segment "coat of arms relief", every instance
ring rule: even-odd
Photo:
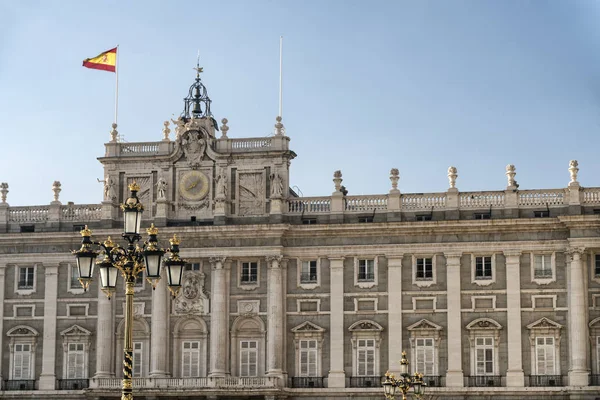
[[[208,296],[204,289],[205,274],[195,271],[185,271],[182,280],[182,289],[174,301],[174,310],[176,314],[207,314],[209,311],[209,301]]]

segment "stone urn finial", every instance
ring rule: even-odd
[[[169,127],[169,121],[164,121],[163,123],[164,127],[162,131],[163,133],[163,141],[170,141],[170,140],[169,136],[171,131]]]
[[[285,130],[284,126],[281,121],[282,121],[282,117],[281,116],[277,116],[276,119],[276,124],[274,125],[275,129],[275,136],[284,136],[285,134]]]
[[[340,170],[336,170],[333,176],[334,176],[333,180],[335,187],[335,192],[341,192],[341,184],[343,180],[342,177],[342,173]]]
[[[453,166],[450,166],[448,169],[448,173],[447,175],[449,180],[449,184],[450,188],[454,189],[456,185],[456,180],[458,176],[457,172],[457,168]]]
[[[399,170],[396,168],[392,168],[390,171],[390,178],[389,176],[392,186],[392,190],[391,188],[390,193],[398,193],[399,191],[397,187],[398,187],[398,182],[400,177],[399,174]]]
[[[578,171],[579,171],[578,165],[578,161],[576,160],[571,160],[569,164],[570,180],[570,184],[573,184],[578,183],[577,180]]]
[[[58,202],[59,200],[59,194],[61,191],[61,183],[58,181],[54,181],[52,186],[52,190],[54,194],[54,202]]]
[[[110,131],[111,138],[110,142],[112,143],[116,143],[117,142],[118,132],[116,128],[117,128],[117,124],[115,123],[113,123],[111,133]]]
[[[5,182],[1,182],[3,183],[0,183],[0,198],[2,203],[5,204],[6,202],[9,185]]]
[[[229,129],[228,125],[227,127],[228,119],[226,118],[221,119],[222,125],[220,129],[221,129],[222,135],[220,139],[228,139],[227,133]]]
[[[506,174],[508,181],[508,187],[512,187],[516,186],[515,175],[516,177],[516,169],[514,165],[510,164],[506,166]]]

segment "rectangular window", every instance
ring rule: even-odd
[[[595,277],[600,277],[600,254],[596,254],[595,256],[594,273]]]
[[[240,341],[240,376],[245,377],[252,377],[257,376],[258,372],[257,362],[258,358],[258,341]]]
[[[416,275],[415,280],[433,280],[433,267],[432,258],[416,258]]]
[[[549,211],[547,210],[543,210],[541,211],[534,211],[534,218],[545,218],[549,217]]]
[[[481,256],[479,257],[475,257],[475,264],[476,262],[475,271],[475,279],[492,279],[492,256]]]
[[[199,377],[200,373],[200,343],[197,341],[187,341],[182,344],[183,351],[182,352],[182,377]]]
[[[375,339],[358,339],[357,342],[357,376],[375,376]]]
[[[554,338],[550,337],[537,337],[535,349],[536,353],[537,375],[555,375],[555,353]]]
[[[369,217],[359,217],[358,220],[359,223],[372,223],[373,221],[373,217],[371,216],[367,216]]]
[[[358,281],[374,281],[374,259],[363,259],[358,261]]]
[[[552,267],[551,260],[552,256],[549,254],[544,254],[540,255],[534,255],[534,278],[551,278],[553,274],[552,271]]]
[[[68,345],[67,362],[67,379],[82,379],[86,378],[84,374],[85,371],[84,364],[85,355],[84,350],[84,343],[71,343]]]
[[[18,380],[28,380],[32,379],[31,362],[32,355],[31,352],[31,344],[15,344],[14,348],[13,369],[13,379]]]
[[[416,360],[415,365],[418,372],[423,374],[426,376],[435,376],[434,359],[434,342],[433,338],[417,338],[415,341],[415,350]]]
[[[33,289],[34,285],[34,267],[19,267],[19,274],[18,289]]]
[[[489,213],[475,213],[474,215],[474,219],[479,220],[487,220],[491,219],[491,214]]]
[[[311,261],[302,261],[301,270],[301,283],[312,283],[317,282],[317,263],[316,259]]]
[[[432,220],[432,216],[430,215],[417,215],[416,217],[416,221],[430,221]]]
[[[133,360],[132,367],[133,377],[141,377],[143,373],[142,367],[143,363],[143,342],[133,342]]]
[[[258,280],[258,262],[242,262],[241,279],[241,283],[256,283]]]
[[[300,376],[305,377],[317,377],[317,340],[300,340],[300,354]]]
[[[185,265],[185,270],[190,271],[200,271],[200,263],[189,263]]]
[[[82,289],[81,283],[79,281],[79,268],[76,266],[71,266],[71,275],[70,288],[73,289]]]
[[[310,225],[317,224],[317,220],[315,219],[302,219],[302,224],[306,225]]]
[[[487,376],[494,375],[494,344],[493,346],[494,339],[491,337],[477,337],[475,346],[476,358],[476,372],[475,370],[477,376]]]

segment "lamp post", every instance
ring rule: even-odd
[[[125,292],[126,296],[123,371],[123,383],[121,400],[132,400],[133,328],[133,304],[134,288],[136,277],[146,269],[147,278],[154,290],[160,278],[160,268],[162,259],[166,252],[170,254],[163,262],[166,267],[168,288],[175,298],[180,288],[183,269],[186,262],[179,257],[179,241],[175,235],[170,240],[171,248],[166,250],[159,248],[157,238],[158,230],[153,224],[147,229],[148,239],[140,248],[139,242],[141,238],[140,232],[141,218],[144,208],[136,195],[140,188],[135,182],[128,186],[132,194],[121,207],[124,213],[124,231],[121,236],[127,241],[127,247],[122,247],[112,241],[109,236],[105,242],[95,242],[91,240],[91,230],[86,226],[81,232],[82,238],[81,249],[71,252],[76,256],[79,273],[79,280],[86,291],[93,277],[94,264],[98,265],[100,272],[100,280],[101,290],[110,298],[115,291],[119,271],[125,280]],[[102,253],[103,258],[95,263],[96,257]]]
[[[393,400],[398,389],[402,395],[402,400],[407,400],[406,396],[413,387],[413,393],[416,399],[422,399],[424,394],[426,384],[423,381],[423,374],[416,372],[411,376],[409,372],[409,362],[406,357],[406,352],[402,351],[402,358],[400,364],[400,375],[397,379],[394,374],[387,371],[385,375],[386,379],[383,383],[384,392],[386,399]]]

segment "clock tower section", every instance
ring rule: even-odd
[[[196,77],[184,100],[184,110],[176,120],[165,121],[162,141],[129,143],[119,141],[115,128],[111,134],[111,141],[105,144],[106,149],[105,156],[98,158],[105,168],[103,212],[106,220],[112,220],[114,226],[120,218],[118,206],[127,195],[127,185],[135,181],[142,187],[138,195],[152,216],[144,216],[147,222],[153,221],[156,226],[215,225],[234,223],[239,219],[255,222],[281,222],[283,208],[290,193],[289,184],[289,168],[291,160],[297,155],[289,149],[289,141],[280,117],[276,118],[273,135],[265,137],[229,138],[228,120],[223,117],[219,126],[211,111],[211,101],[200,77],[203,68],[196,66]],[[172,128],[175,138],[171,138]]]

